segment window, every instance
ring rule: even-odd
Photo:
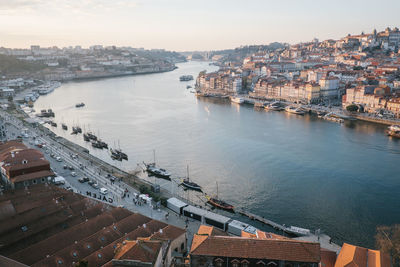
[[[259,260],[256,264],[257,267],[264,267],[265,265],[265,263],[264,262],[260,260],[260,262]]]
[[[213,264],[217,267],[222,267],[223,265],[223,261],[224,263],[223,259],[218,258],[215,260],[215,264]]]
[[[43,178],[41,180],[43,184],[45,182],[45,178]]]
[[[241,267],[248,267],[249,265],[249,261],[245,260],[242,260],[241,265]]]
[[[36,184],[37,182],[37,180],[35,179],[31,181],[34,183],[32,184]]]
[[[184,243],[181,243],[181,251],[185,250],[184,249]]]
[[[236,259],[235,259],[231,261],[232,265],[232,267],[239,267],[239,265],[240,261]]]
[[[28,186],[29,184],[29,182],[28,181],[24,181],[24,186]]]
[[[267,266],[270,267],[274,267],[279,265],[275,262],[272,261],[268,263]]]

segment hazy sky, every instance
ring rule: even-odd
[[[382,30],[386,27],[400,27],[400,0],[276,0],[203,0],[199,1],[191,0],[0,0],[0,46],[9,47],[29,47],[32,43],[44,46],[58,46],[81,45],[85,47],[95,44],[156,48],[181,51],[190,50],[206,50],[230,48],[248,44],[266,44],[274,41],[294,43],[311,40],[314,36],[322,40],[330,38],[337,39],[349,33],[371,32],[375,28]]]

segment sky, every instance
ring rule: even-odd
[[[314,37],[320,40],[341,38],[349,33],[358,34],[362,32],[371,32],[375,28],[379,31],[389,27],[400,27],[400,0],[261,0],[118,0],[0,0],[0,47],[27,48],[33,45],[62,47],[80,45],[84,47],[97,44],[122,46],[143,47],[147,49],[162,48],[175,51],[214,50],[233,48],[243,45],[266,44],[273,42],[285,42],[293,44],[312,40]]]

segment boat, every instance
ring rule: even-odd
[[[78,127],[74,127],[73,125],[71,135],[76,134],[80,133],[79,132],[77,128]]]
[[[54,127],[57,127],[57,123],[54,122],[50,122],[50,125]]]
[[[162,168],[160,168],[156,166],[155,155],[155,149],[153,152],[154,158],[154,162],[152,163],[147,163],[143,162],[146,168],[146,170],[148,173],[157,177],[166,179],[171,180],[170,178],[171,174],[166,170]]]
[[[97,141],[100,146],[102,146],[102,148],[108,149],[108,144],[103,141],[99,139],[98,141]]]
[[[62,123],[62,129],[64,130],[68,130],[68,126],[64,123]]]
[[[265,108],[265,103],[261,102],[257,102],[254,104],[254,108],[261,108],[261,109]]]
[[[193,76],[191,75],[183,75],[179,77],[180,81],[188,81],[193,80]]]
[[[121,149],[114,149],[110,148],[111,156],[112,159],[121,161],[124,160],[128,160],[128,158],[127,154],[122,152]],[[108,146],[107,147],[108,149]]]
[[[47,109],[49,110],[44,109],[40,111],[42,112],[41,113],[36,115],[38,117],[55,117],[55,113],[51,110],[53,109]]]
[[[387,132],[386,130],[387,135],[392,137],[399,138],[400,138],[400,125],[391,125],[390,127],[389,125]]]
[[[287,106],[285,109],[286,112],[298,115],[303,115],[306,113],[303,110],[294,106]]]
[[[189,176],[189,168],[187,165],[187,177],[182,180],[181,185],[189,189],[197,191],[202,192],[202,190],[201,186],[196,183],[192,181],[190,181]]]
[[[239,104],[243,104],[244,103],[244,99],[239,97],[232,97],[230,98],[231,102]]]
[[[206,195],[207,200],[209,200],[206,202],[213,206],[217,208],[225,210],[230,212],[234,212],[234,206],[218,198],[218,183],[216,183],[217,185],[217,193],[216,197],[212,197],[208,195]]]
[[[87,133],[84,133],[83,135],[84,141],[89,142],[90,140],[89,135],[88,137]]]
[[[188,89],[192,88],[192,86],[188,85],[185,87]]]
[[[75,105],[76,108],[84,107],[86,105],[82,102]]]
[[[264,107],[265,110],[272,111],[281,111],[285,109],[282,106],[281,102],[277,101],[274,102]]]
[[[103,149],[103,148],[102,144],[98,141],[96,140],[92,140],[91,143],[92,146],[96,148]]]
[[[87,136],[89,140],[97,141],[97,136],[96,136],[90,132],[87,132],[86,135]]]

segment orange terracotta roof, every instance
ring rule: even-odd
[[[366,266],[373,267],[391,267],[390,261],[391,261],[389,256],[379,251],[369,249],[344,243],[340,252],[338,256],[334,267],[362,267]]]

